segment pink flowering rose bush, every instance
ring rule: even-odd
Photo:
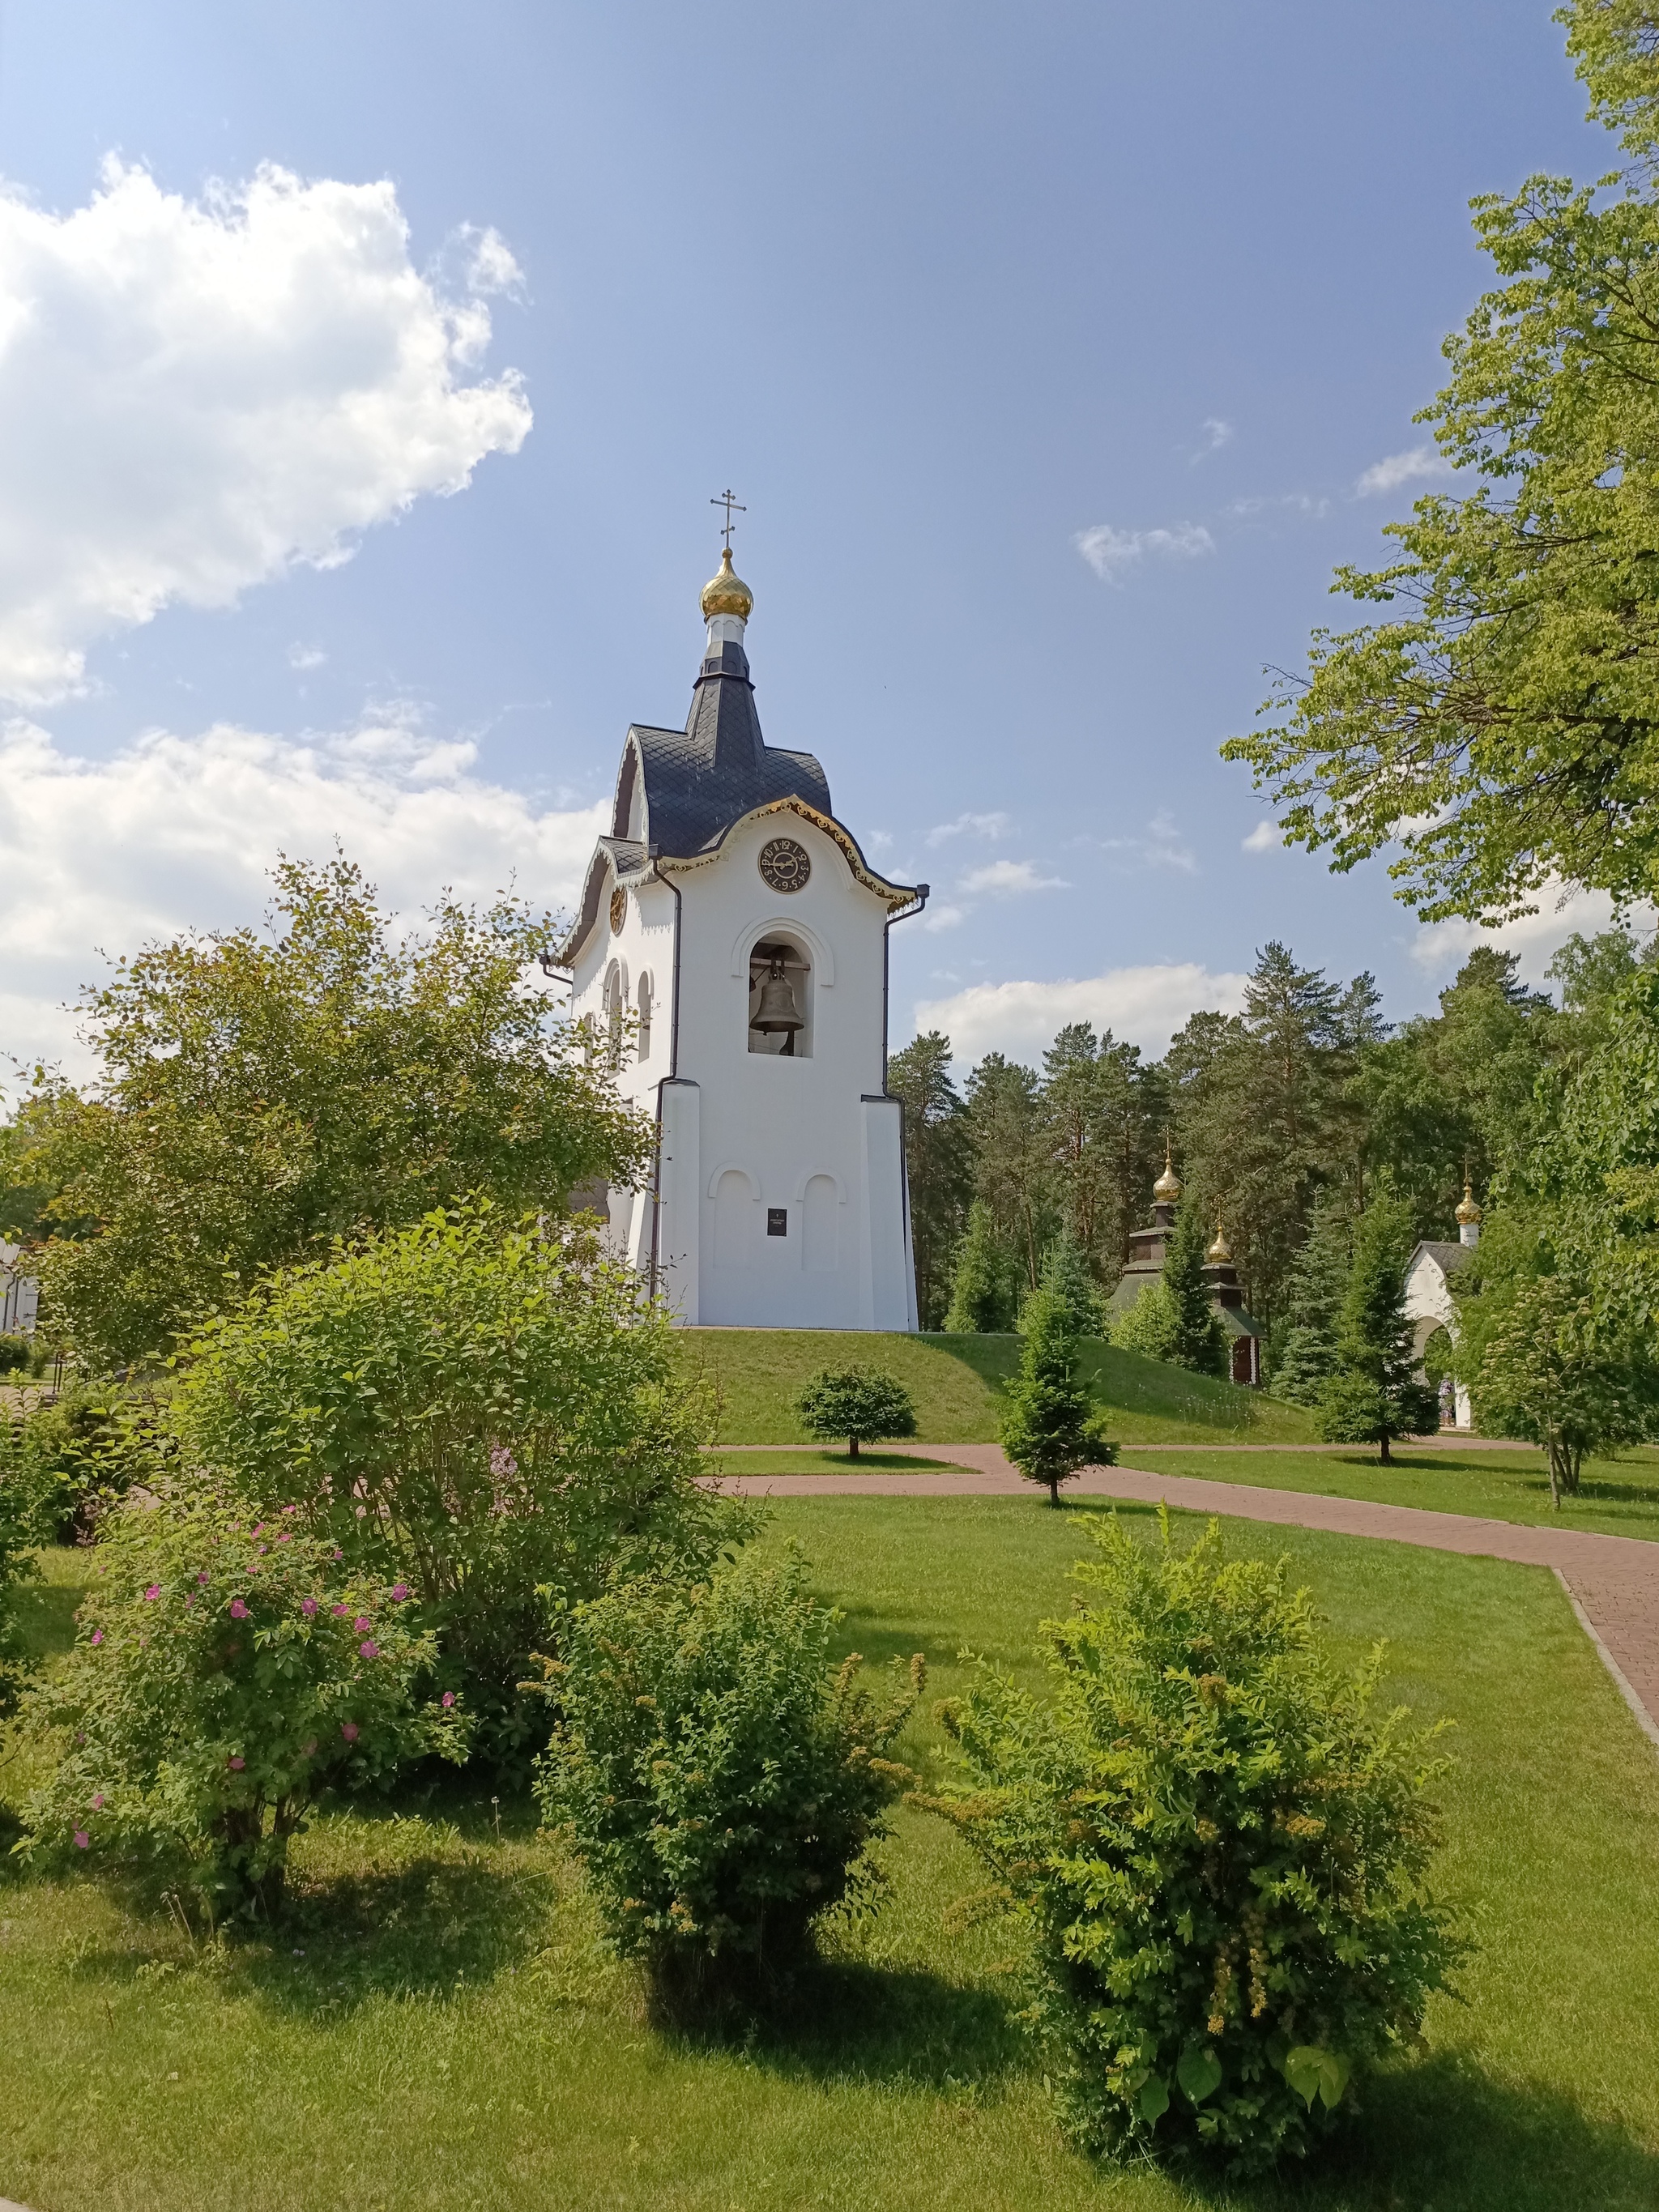
[[[740,1528],[741,1513],[697,1486],[711,1410],[684,1362],[665,1313],[642,1296],[637,1275],[610,1260],[591,1231],[568,1224],[516,1227],[482,1204],[379,1235],[320,1262],[273,1274],[252,1298],[203,1329],[182,1361],[173,1414],[185,1464],[205,1480],[295,1508],[307,1532],[338,1546],[353,1568],[410,1587],[477,1723],[479,1753],[498,1769],[526,1765],[545,1733],[542,1713],[519,1687],[547,1642],[555,1607],[594,1596],[616,1581],[648,1573],[695,1579]]]
[[[99,1548],[98,1586],[80,1610],[78,1640],[63,1670],[26,1698],[22,1725],[58,1754],[52,1778],[25,1802],[25,1850],[84,1853],[89,1863],[186,1869],[218,1918],[237,1912],[274,1913],[281,1899],[289,1843],[320,1798],[386,1786],[407,1762],[433,1753],[459,1762],[467,1755],[468,1726],[463,1706],[434,1683],[438,1645],[405,1587],[346,1564],[331,1541],[303,1532],[294,1513],[269,1515],[200,1490],[164,1494],[155,1507],[126,1506],[111,1516]]]

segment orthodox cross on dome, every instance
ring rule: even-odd
[[[731,535],[734,526],[732,520],[732,512],[746,512],[746,507],[737,501],[733,493],[729,489],[719,495],[710,499],[709,504],[722,505],[726,516],[722,534],[726,549],[729,553]]]

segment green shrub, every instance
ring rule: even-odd
[[[297,1504],[307,1527],[340,1547],[350,1566],[412,1584],[477,1717],[481,1746],[499,1761],[527,1757],[538,1715],[517,1688],[546,1638],[550,1601],[594,1596],[613,1579],[659,1571],[700,1572],[719,1549],[732,1512],[696,1486],[708,1415],[700,1393],[686,1387],[667,1316],[641,1298],[637,1277],[605,1257],[593,1233],[562,1225],[550,1234],[509,1230],[489,1208],[428,1218],[319,1264],[286,1272],[197,1338],[182,1370],[173,1417],[188,1464],[264,1501]]]
[[[277,1907],[289,1840],[325,1792],[354,1792],[388,1782],[404,1762],[431,1753],[462,1759],[466,1733],[454,1692],[438,1692],[429,1680],[439,1653],[407,1586],[354,1571],[328,1540],[306,1534],[293,1509],[268,1516],[201,1494],[116,1510],[98,1547],[99,1585],[80,1609],[77,1640],[62,1671],[25,1698],[23,1729],[62,1754],[51,1780],[26,1801],[27,1847],[132,1868],[185,1866],[215,1917]]]
[[[886,1759],[922,1685],[921,1656],[879,1706],[857,1685],[858,1657],[831,1668],[828,1647],[837,1616],[808,1597],[804,1563],[793,1554],[776,1565],[741,1557],[694,1589],[639,1585],[579,1609],[571,1623],[562,1662],[549,1662],[549,1690],[561,1713],[538,1784],[547,1819],[568,1826],[616,1948],[644,1960],[660,1994],[696,1997],[788,1969],[807,1948],[812,1923],[867,1874],[862,1856],[906,1775]]]
[[[0,1374],[13,1374],[30,1369],[32,1349],[30,1340],[27,1336],[16,1334],[0,1334]]]
[[[1056,1292],[1043,1289],[1030,1299],[1023,1318],[1025,1337],[1019,1371],[1007,1387],[999,1434],[1005,1451],[1027,1480],[1048,1486],[1051,1505],[1059,1506],[1059,1483],[1070,1479],[1084,1466],[1115,1464],[1115,1446],[1102,1436],[1102,1416],[1095,1413],[1079,1370],[1071,1310]]]
[[[1044,1705],[990,1668],[945,1717],[959,1747],[966,1782],[929,1802],[952,1820],[1007,1889],[1032,1930],[1042,1984],[1037,2010],[1071,2128],[1090,2147],[1121,2154],[1142,2147],[1213,2146],[1244,2171],[1307,2150],[1352,2105],[1352,2078],[1418,2034],[1430,1992],[1444,1985],[1462,1945],[1423,1884],[1437,1829],[1425,1792],[1439,1769],[1398,1711],[1379,1719],[1371,1710],[1382,1651],[1352,1679],[1338,1679],[1323,1658],[1308,1594],[1287,1587],[1285,1565],[1224,1561],[1216,1524],[1185,1553],[1172,1545],[1166,1516],[1159,1550],[1144,1548],[1115,1522],[1097,1534],[1101,1559],[1077,1570],[1090,1595],[1068,1619],[1043,1625],[1054,1701]]]
[[[842,1370],[822,1369],[808,1381],[794,1401],[794,1411],[811,1434],[827,1441],[847,1437],[850,1458],[858,1458],[860,1442],[914,1436],[917,1426],[915,1403],[906,1385],[887,1372],[861,1367]]]
[[[40,1483],[33,1470],[24,1461],[21,1446],[23,1424],[0,1407],[0,1717],[10,1713],[27,1674],[21,1653],[15,1605],[16,1588],[38,1575],[33,1552],[45,1533],[46,1516]]]
[[[1159,1279],[1146,1283],[1129,1305],[1117,1310],[1109,1316],[1108,1334],[1113,1346],[1173,1364],[1180,1335],[1179,1320],[1170,1292]]]

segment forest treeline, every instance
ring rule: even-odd
[[[966,1261],[996,1285],[981,1324],[1012,1328],[1057,1242],[1074,1243],[1103,1293],[1119,1281],[1129,1230],[1146,1222],[1167,1138],[1190,1206],[1226,1231],[1250,1311],[1265,1330],[1269,1374],[1291,1325],[1298,1258],[1322,1218],[1358,1215],[1386,1196],[1416,1237],[1451,1238],[1466,1175],[1480,1198],[1544,1138],[1554,1110],[1545,1074],[1581,1067],[1601,1040],[1614,994],[1656,957],[1626,927],[1569,939],[1547,970],[1550,991],[1522,985],[1515,954],[1478,945],[1439,999],[1439,1012],[1389,1024],[1369,972],[1340,985],[1274,942],[1258,953],[1241,1013],[1194,1012],[1158,1060],[1084,1022],[1062,1028],[1036,1069],[991,1052],[957,1086],[949,1037],[932,1030],[892,1057],[889,1087],[904,1101],[921,1326],[944,1326],[958,1267]],[[969,1209],[981,1205],[969,1249]]]

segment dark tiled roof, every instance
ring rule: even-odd
[[[1426,1253],[1439,1264],[1443,1273],[1455,1271],[1468,1263],[1471,1248],[1464,1246],[1461,1242],[1424,1240],[1418,1244],[1411,1258],[1413,1263],[1419,1253]]]
[[[741,647],[730,642],[702,662],[684,732],[635,725],[629,732],[630,748],[636,746],[644,773],[647,836],[652,855],[688,858],[716,844],[730,826],[758,805],[793,795],[826,815],[833,813],[827,778],[814,756],[767,746],[761,733],[746,656]],[[627,822],[627,771],[618,795],[618,828]]]

